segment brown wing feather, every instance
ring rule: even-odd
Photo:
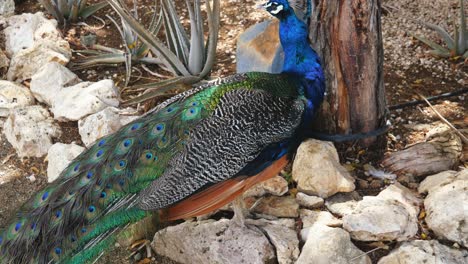
[[[276,175],[287,165],[288,161],[287,157],[283,155],[283,157],[274,162],[273,164],[258,174],[251,177],[239,177],[221,182],[193,195],[186,199],[164,210],[161,215],[162,219],[171,220],[182,219],[202,215],[218,209],[232,201],[253,185],[271,178]]]

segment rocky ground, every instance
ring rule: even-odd
[[[293,164],[278,176],[249,190],[244,196],[246,204],[252,208],[253,219],[248,220],[245,227],[234,225],[227,219],[233,216],[229,206],[196,221],[176,222],[156,232],[152,218],[130,227],[132,236],[120,238],[116,249],[102,258],[101,263],[376,263],[468,263],[467,195],[468,179],[468,143],[425,105],[390,111],[391,130],[388,134],[386,156],[381,159],[372,154],[372,149],[339,146],[340,153],[332,143],[310,140],[301,145]],[[80,35],[96,34],[98,43],[117,48],[121,45],[118,34],[104,14],[117,15],[109,10],[96,14],[104,19],[104,26],[99,19],[90,18],[86,24],[72,25],[63,31],[46,15],[36,12],[44,10],[36,2],[28,0],[11,10],[8,0],[0,8],[0,162],[0,227],[4,226],[17,208],[35,192],[57,177],[70,161],[100,137],[116,131],[122,126],[142,114],[143,109],[121,108],[118,100],[123,68],[97,68],[73,72],[65,66],[79,57],[71,50],[79,48]],[[384,0],[382,21],[384,42],[386,98],[390,106],[417,99],[416,92],[428,96],[459,90],[468,86],[468,64],[461,59],[438,59],[427,54],[427,48],[408,33],[425,35],[437,41],[436,35],[413,21],[419,19],[449,28],[458,11],[458,1],[436,1]],[[255,8],[257,1],[222,1],[222,18],[217,63],[211,76],[226,76],[236,71],[236,40],[245,29],[269,17]],[[466,94],[434,102],[434,107],[466,137],[468,100]],[[144,237],[151,238],[156,257],[147,258],[144,248],[129,258],[131,241]],[[151,1],[138,1],[143,15],[151,9]],[[140,82],[155,77],[144,74]]]

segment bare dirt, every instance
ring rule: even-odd
[[[407,19],[408,17],[449,26],[446,21],[452,21],[457,12],[456,5],[457,1],[435,1],[383,0],[384,13],[382,19],[385,54],[384,64],[386,97],[388,105],[394,105],[418,99],[417,92],[427,97],[468,87],[468,61],[459,58],[452,60],[435,58],[425,53],[428,49],[409,35],[409,31],[429,36],[437,41],[436,35]],[[0,133],[0,171],[15,171],[14,175],[4,184],[0,173],[0,227],[4,226],[17,209],[34,193],[47,184],[46,171],[48,162],[43,158],[35,158],[19,159],[14,150]],[[236,37],[250,26],[268,17],[255,7],[260,1],[246,0],[222,0],[221,28],[216,63],[211,76],[225,76],[235,72]],[[407,124],[422,123],[430,123],[438,120],[437,116],[425,105],[420,105],[392,111],[389,116],[393,126],[387,137],[387,151],[398,150],[420,140],[424,136],[406,128]],[[62,31],[74,49],[83,48],[80,42],[80,37],[90,34],[96,34],[98,44],[116,48],[122,48],[122,42],[119,35],[106,13],[118,20],[114,11],[107,9],[95,14],[101,19],[91,18],[86,21],[87,25],[69,25]],[[385,182],[369,178],[359,169],[362,164],[378,164],[381,158],[373,154],[373,149],[362,149],[354,145],[348,145],[341,149],[340,156],[343,163],[353,164],[358,168],[356,174],[359,180],[369,184],[358,184],[358,192],[364,195],[376,193],[384,186]],[[459,128],[468,128],[467,110],[468,106],[467,94],[433,102],[442,114]],[[125,70],[123,66],[117,67],[99,67],[75,72],[84,80],[94,81],[112,77],[118,84],[122,82]],[[103,257],[98,263],[135,263],[134,259],[127,259],[130,253],[127,249],[119,247]],[[76,122],[60,123],[63,131],[62,137],[57,142],[69,143],[73,141],[80,143]],[[35,0],[25,0],[17,6],[17,13],[44,11]],[[138,0],[139,13],[144,18],[153,8],[153,0]],[[131,83],[152,81],[159,79],[140,70],[143,74],[138,78],[133,78]],[[387,254],[389,250],[379,250],[369,254],[374,263],[383,255]],[[156,257],[152,263],[175,263],[162,257]],[[356,245],[365,251],[374,248],[362,242]],[[181,16],[186,15],[182,1],[177,1]],[[154,71],[159,71],[154,67],[149,68]],[[0,130],[3,122],[0,118]],[[74,55],[75,60],[80,55]],[[466,163],[459,165],[467,167]]]

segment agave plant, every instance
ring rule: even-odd
[[[427,45],[434,50],[428,51],[433,55],[444,58],[457,57],[461,56],[464,58],[468,58],[468,32],[466,23],[466,19],[463,0],[459,0],[460,4],[460,21],[457,29],[456,24],[454,21],[455,32],[453,37],[443,28],[437,25],[429,23],[422,21],[417,21],[427,27],[437,32],[442,39],[446,43],[446,48],[432,41],[425,37],[421,36],[413,35],[413,36]]]
[[[109,4],[105,1],[92,5],[87,6],[88,0],[39,0],[40,3],[46,8],[47,12],[51,14],[58,22],[58,23],[63,25],[67,21],[75,23],[79,18],[85,19],[93,14],[102,8]]]
[[[147,44],[141,41],[138,36],[125,20],[121,19],[121,24],[117,23],[112,17],[107,16],[115,25],[121,36],[125,47],[125,51],[100,45],[92,44],[88,50],[80,50],[78,53],[90,55],[90,56],[74,61],[71,66],[75,70],[98,66],[118,66],[125,63],[126,69],[126,77],[124,86],[127,86],[131,76],[132,63],[156,64],[163,65],[163,61],[150,55],[150,49]],[[153,14],[148,30],[154,35],[158,33],[162,25],[162,10]],[[136,5],[134,1],[134,8],[129,11],[136,20],[138,20],[138,15]]]
[[[125,45],[125,51],[94,45],[94,51],[84,51],[95,55],[75,63],[75,67],[81,68],[105,64],[120,64],[125,63],[127,72],[125,86],[128,82],[132,63],[157,64],[163,69],[172,73],[175,77],[169,80],[126,88],[126,90],[144,91],[144,95],[128,100],[126,104],[138,103],[152,98],[180,84],[190,84],[200,81],[208,75],[214,63],[219,30],[220,10],[220,0],[204,0],[207,19],[208,29],[207,35],[203,27],[202,4],[200,0],[185,0],[190,22],[190,33],[187,32],[182,24],[172,0],[157,0],[156,10],[148,27],[138,22],[138,15],[134,7],[131,11],[122,0],[107,0],[120,16],[122,26],[118,28]],[[159,34],[162,27],[164,27],[164,34]],[[163,41],[157,36],[165,35]]]

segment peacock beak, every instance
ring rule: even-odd
[[[258,4],[257,7],[258,9],[266,11],[268,9],[266,8],[272,5],[270,4],[272,3],[268,2],[263,4]]]

